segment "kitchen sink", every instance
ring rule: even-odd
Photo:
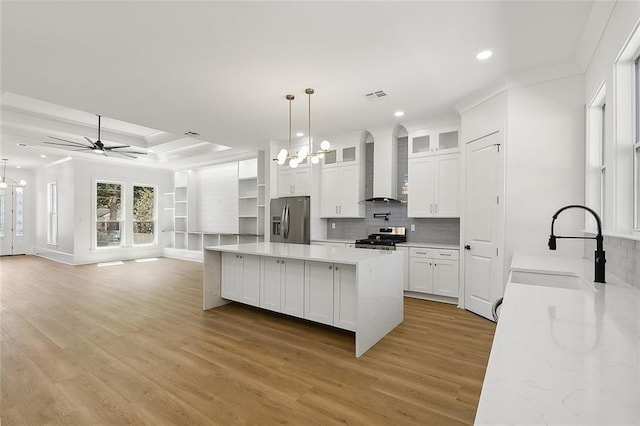
[[[516,271],[511,271],[509,281],[513,283],[553,287],[568,289],[585,290],[592,288],[587,282],[577,276],[552,274],[528,272]]]

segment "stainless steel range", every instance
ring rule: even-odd
[[[371,227],[368,229],[369,237],[365,239],[356,240],[355,245],[356,248],[365,248],[383,250],[395,250],[395,245],[398,243],[406,242],[406,227]]]

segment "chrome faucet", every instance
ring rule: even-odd
[[[551,227],[551,233],[548,244],[550,250],[556,250],[556,239],[596,239],[595,264],[595,276],[594,281],[600,283],[605,283],[605,262],[606,264],[605,252],[603,248],[603,242],[602,227],[600,218],[595,211],[588,207],[580,205],[568,205],[558,210],[553,216]],[[596,221],[598,231],[596,237],[563,236],[558,236],[554,235],[554,223],[560,213],[571,208],[581,208],[591,213],[594,217]]]

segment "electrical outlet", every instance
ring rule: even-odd
[[[333,229],[335,229],[335,223],[331,223],[332,230]]]
[[[415,224],[411,224],[410,226],[410,230],[413,232],[415,232]]]

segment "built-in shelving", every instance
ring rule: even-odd
[[[191,171],[180,171],[175,173],[174,192],[166,193],[169,207],[167,209],[173,210],[173,226],[174,242],[173,249],[168,250],[168,255],[196,260],[201,260],[204,247],[264,241],[266,192],[265,175],[265,153],[261,151],[257,158],[238,161],[237,166],[238,173],[237,177],[238,223],[237,232],[224,233],[199,229],[196,215],[198,199],[196,193],[198,174]]]

